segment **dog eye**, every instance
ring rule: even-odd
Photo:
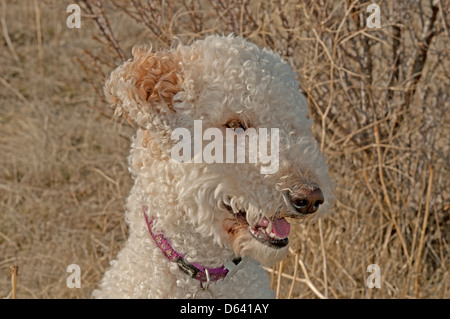
[[[226,124],[226,127],[229,128],[233,129],[233,131],[238,132],[247,130],[244,124],[239,120],[235,119],[231,119],[233,120],[229,120]]]

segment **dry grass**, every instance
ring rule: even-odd
[[[124,201],[131,185],[126,160],[133,128],[111,119],[106,111],[101,89],[105,76],[121,61],[129,57],[133,44],[151,42],[155,48],[168,46],[176,35],[186,43],[210,33],[236,33],[279,51],[298,72],[302,88],[309,100],[314,132],[328,160],[336,188],[336,203],[327,219],[295,227],[292,252],[282,263],[269,269],[279,298],[449,298],[450,182],[449,165],[449,37],[446,16],[449,4],[445,1],[376,1],[381,7],[382,28],[369,30],[365,25],[367,1],[255,1],[251,0],[111,1],[106,7],[98,6],[96,1],[79,1],[84,13],[81,29],[69,29],[65,26],[67,1],[2,1],[0,5],[1,32],[0,71],[0,297],[12,297],[10,267],[18,264],[17,298],[86,298],[100,279],[105,269],[123,244],[127,233],[123,218]],[[369,264],[379,264],[382,277],[380,290],[366,288],[367,268]],[[73,263],[81,265],[81,289],[68,289],[66,267]]]

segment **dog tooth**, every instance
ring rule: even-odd
[[[269,220],[269,224],[266,228],[265,230],[268,235],[274,234],[272,232],[272,222],[273,221]]]

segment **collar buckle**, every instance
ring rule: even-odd
[[[195,278],[199,272],[200,270],[191,264],[187,262],[181,256],[177,258],[176,262],[181,270],[185,273],[189,275],[193,278]]]

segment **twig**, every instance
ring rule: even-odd
[[[12,289],[12,298],[16,300],[17,294],[16,295],[17,290],[17,285],[18,273],[19,267],[15,265],[12,265],[10,268],[11,279]]]
[[[0,76],[0,83],[8,89],[13,93],[23,102],[28,105],[32,108],[34,108],[34,105],[23,95],[16,89],[10,84]]]
[[[326,251],[324,245],[323,233],[322,226],[322,221],[323,220],[319,219],[319,228],[320,242],[323,259],[323,272],[324,278],[325,294],[325,298],[328,298],[328,285],[327,266],[327,260]]]
[[[291,284],[287,299],[291,299],[293,293],[294,285],[295,287],[295,282],[297,278],[298,273],[298,269],[299,263],[298,264],[299,257],[299,253],[297,252],[295,253],[294,270],[293,279]]]
[[[449,33],[447,25],[447,21],[446,17],[445,12],[442,6],[442,1],[440,0],[438,0],[438,3],[442,19],[443,28],[444,28],[446,36],[449,37]]]
[[[84,3],[85,7],[88,11],[92,18],[94,20],[103,36],[106,38],[113,47],[118,55],[122,61],[125,61],[126,59],[125,55],[122,50],[118,43],[118,42],[113,33],[110,26],[109,21],[107,17],[101,2],[99,1],[95,1],[95,6],[99,9],[99,13],[96,13],[91,5],[89,0],[80,0],[80,2]]]
[[[427,193],[426,198],[426,202],[424,219],[422,227],[421,237],[420,239],[418,253],[417,257],[415,261],[415,271],[416,275],[415,280],[415,297],[418,298],[419,289],[418,284],[418,274],[422,252],[422,251],[427,225],[428,220],[430,203],[431,199],[431,192],[433,179],[434,169],[433,165],[430,165],[429,169],[430,173],[428,183]]]
[[[275,276],[276,268],[277,264],[275,264],[272,269],[268,270],[271,271],[271,277],[270,288],[273,290],[275,287]]]
[[[382,160],[380,142],[380,138],[379,127],[375,125],[374,131],[377,148],[377,152],[378,162],[379,169],[378,169],[381,186],[382,186],[383,196],[388,207],[390,214],[390,219],[392,220],[400,241],[405,255],[407,259],[410,266],[411,266],[410,261],[409,254],[404,237],[398,224],[396,218],[394,214],[388,192],[384,181],[382,165]]]
[[[284,261],[281,261],[279,264],[279,268],[277,280],[276,297],[278,299],[280,298],[281,280],[281,276],[283,272],[283,267]]]
[[[426,63],[429,48],[432,40],[436,33],[433,29],[436,21],[439,10],[439,6],[437,4],[432,7],[432,14],[430,18],[426,22],[423,29],[422,36],[420,39],[418,44],[419,48],[413,63],[413,65],[409,75],[412,76],[412,80],[408,87],[406,91],[405,98],[402,108],[408,108],[411,100],[414,95],[416,91],[416,86],[421,78],[424,67]],[[402,118],[398,118],[398,122],[400,122]]]
[[[417,216],[415,222],[414,229],[411,246],[410,255],[411,260],[413,257],[416,245],[416,241],[419,228],[420,217],[422,213],[423,201],[423,196],[421,196],[420,199],[417,210]],[[424,194],[426,186],[426,176],[427,174],[426,170],[423,171],[422,182],[421,184],[422,186],[420,194]]]
[[[9,49],[11,52],[13,59],[17,62],[19,62],[19,58],[15,50],[11,40],[9,36],[7,26],[5,17],[6,15],[6,11],[7,7],[5,1],[3,0],[1,0],[2,8],[1,20],[1,24],[4,36]]]
[[[324,295],[319,292],[318,290],[313,284],[310,279],[305,266],[301,259],[299,259],[299,263],[305,276],[305,279],[299,281],[306,283],[311,290],[320,298],[323,299],[327,299]]]
[[[40,67],[40,73],[41,77],[44,77],[44,59],[42,41],[41,22],[40,24],[41,15],[38,0],[34,0],[35,17],[36,23],[36,27],[38,46],[38,51]]]
[[[300,278],[296,278],[293,276],[283,273],[281,273],[281,276],[288,279],[298,282],[306,284],[312,291],[315,295],[321,299],[326,299],[324,295],[319,292],[319,291],[314,285],[311,281],[308,275],[305,267],[302,261],[299,258],[299,264],[301,267],[305,275],[304,279]],[[275,269],[268,268],[262,267],[273,275],[278,274],[278,271],[273,270]]]

